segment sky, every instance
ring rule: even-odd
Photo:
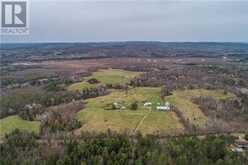
[[[30,31],[29,35],[13,36],[1,36],[2,43],[9,42],[85,42],[130,41],[154,41],[177,42],[198,42],[202,41],[215,42],[248,42],[248,0],[159,0],[161,1],[153,0],[29,0],[30,4]]]

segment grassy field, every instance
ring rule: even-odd
[[[168,112],[164,112],[152,111],[145,119],[141,125],[138,130],[143,133],[146,134],[152,134],[157,133],[168,134],[179,133],[184,131],[184,127],[183,126],[180,122],[179,119],[175,113],[175,112],[172,111]]]
[[[157,103],[161,103],[165,101],[169,101],[173,105],[175,106],[182,112],[184,119],[188,120],[192,125],[199,126],[203,126],[207,122],[208,118],[202,112],[196,104],[191,101],[192,97],[207,96],[211,96],[218,100],[223,99],[231,98],[236,96],[229,93],[225,94],[223,90],[207,90],[203,89],[185,90],[178,90],[173,92],[173,95],[166,97],[164,101],[161,100],[160,95],[160,88],[144,87],[130,89],[127,94],[123,91],[117,90],[113,90],[109,95],[90,99],[86,100],[86,108],[80,111],[77,115],[78,119],[84,123],[81,130],[88,131],[103,132],[109,129],[117,131],[123,131],[125,130],[131,132],[139,131],[145,134],[151,134],[159,132],[159,133],[166,134],[184,131],[184,128],[178,117],[174,111],[164,112],[156,111],[155,107]],[[114,102],[119,102],[126,108],[123,110],[106,110],[106,108]],[[130,104],[135,101],[138,101],[139,108],[135,111],[130,109]],[[149,109],[144,107],[143,104],[147,101],[152,102],[154,106]]]
[[[96,72],[94,72],[92,76],[88,77],[91,78],[95,78],[101,82],[101,83],[106,84],[122,84],[127,82],[131,79],[141,74],[141,72],[137,72],[129,71],[118,69],[108,69],[106,70],[100,70]]]
[[[91,84],[86,81],[93,78],[94,78],[101,82],[99,83],[103,85],[110,84],[123,84],[127,82],[131,79],[141,74],[143,72],[135,72],[118,69],[106,69],[104,70],[100,70],[96,72],[94,72],[91,76],[84,78],[87,80],[82,82],[73,84],[68,87],[68,90],[73,91],[79,90],[81,89],[94,87],[99,84]]]
[[[166,133],[171,133],[174,129],[178,129],[183,130],[183,126],[173,111],[169,112],[161,112],[149,109],[144,107],[143,104],[145,101],[149,101],[155,104],[158,102],[163,102],[160,98],[160,88],[134,88],[129,90],[127,94],[123,91],[113,90],[111,94],[104,96],[86,100],[86,108],[80,111],[77,115],[78,119],[84,123],[81,130],[88,131],[102,132],[108,129],[114,130],[120,132],[125,131],[132,132],[136,131],[140,131],[144,134],[151,134],[155,132]],[[114,102],[122,102],[122,105],[126,107],[124,110],[106,110],[104,109]],[[138,110],[130,110],[130,104],[134,101],[138,101]]]
[[[130,132],[130,131],[134,131],[135,127],[144,116],[146,114],[143,112],[134,112],[126,110],[118,110],[112,111],[114,110],[92,109],[86,109],[78,113],[79,120],[80,119],[84,123],[82,128],[80,129],[86,131],[105,132],[109,129],[114,130],[118,132],[122,132],[126,130]]]
[[[215,90],[199,89],[195,89],[191,90],[177,91],[173,92],[173,94],[181,97],[185,97],[185,98],[189,99],[193,97],[206,96],[211,96],[218,100],[231,98],[235,98],[236,97],[235,95],[228,92],[229,93],[225,93],[224,90]]]
[[[189,120],[190,123],[196,126],[201,126],[205,124],[207,120],[207,118],[202,112],[199,108],[199,106],[193,103],[192,103],[191,99],[192,97],[207,96],[211,96],[216,99],[218,100],[236,97],[234,95],[229,93],[225,94],[223,90],[213,90],[199,89],[195,89],[193,90],[187,90],[179,91],[181,90],[175,91],[174,91],[172,96],[170,96],[166,97],[166,101],[167,100],[177,107],[182,113],[185,119],[188,120]]]
[[[2,119],[0,121],[0,134],[1,136],[7,133],[9,133],[16,129],[25,130],[31,132],[39,133],[40,129],[40,122],[36,121],[27,121],[20,118],[19,116],[15,115],[14,116],[10,116]]]
[[[183,132],[185,128],[174,111],[164,112],[154,110],[157,103],[161,103],[168,101],[182,112],[183,118],[189,121],[191,125],[201,126],[205,124],[208,119],[202,112],[196,104],[191,101],[192,97],[207,96],[211,96],[218,100],[223,99],[232,98],[236,96],[229,93],[225,94],[223,90],[207,90],[203,89],[185,90],[180,90],[174,91],[172,95],[165,97],[165,100],[161,100],[160,93],[161,88],[149,87],[140,87],[129,89],[128,92],[120,90],[112,90],[109,95],[84,100],[85,104],[85,108],[77,113],[77,118],[81,121],[83,125],[78,131],[87,131],[104,132],[110,129],[119,132],[126,131],[132,133],[139,131],[144,134],[155,134],[153,133],[169,134]],[[32,122],[21,119],[19,116],[15,115],[0,120],[0,135],[3,135],[12,131],[16,128],[38,133],[40,128],[40,122],[34,121]],[[111,110],[110,108],[114,102],[119,102],[124,108],[121,110]],[[138,110],[131,110],[130,105],[136,101],[138,102]],[[150,108],[144,107],[146,101],[150,102],[154,105]]]
[[[75,91],[87,88],[92,88],[96,87],[96,84],[91,84],[87,82],[83,81],[84,82],[75,83],[67,87],[69,88],[66,88],[70,91]]]

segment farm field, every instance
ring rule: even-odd
[[[118,84],[122,84],[126,83],[131,79],[141,74],[143,72],[137,72],[129,71],[118,69],[102,69],[98,71],[93,73],[91,76],[85,78],[85,81],[77,83],[75,83],[69,86],[67,89],[71,91],[74,91],[86,88],[91,88],[97,86],[95,85],[103,84],[101,85],[111,84],[115,85]],[[87,82],[87,80],[92,79],[94,79],[93,78],[98,80],[101,83],[97,84],[91,84]]]
[[[164,101],[161,100],[160,95],[160,88],[146,87],[131,88],[128,92],[117,90],[113,90],[109,95],[85,100],[86,108],[77,113],[77,117],[83,124],[80,130],[83,130],[99,132],[104,132],[109,129],[119,132],[127,131],[128,132],[135,132],[139,131],[144,134],[152,134],[157,133],[166,134],[184,132],[184,127],[179,118],[174,111],[164,112],[155,110],[157,103],[161,103],[168,101],[182,112],[184,119],[189,121],[190,124],[197,126],[203,126],[207,122],[208,118],[203,113],[198,106],[191,101],[191,97],[207,96],[211,96],[217,99],[225,99],[235,97],[235,96],[229,93],[225,94],[223,90],[207,90],[203,89],[183,90],[178,90],[173,92],[173,95],[165,97]],[[109,110],[110,105],[115,102],[121,103],[124,108],[123,110]],[[129,108],[132,102],[138,101],[138,110],[132,110]],[[152,107],[148,108],[143,105],[147,101],[152,103]]]
[[[81,121],[82,127],[76,131],[83,131],[106,132],[108,129],[120,132],[126,131],[130,133],[134,133],[139,131],[143,134],[151,134],[158,133],[165,134],[180,133],[184,131],[185,129],[179,118],[174,111],[163,112],[155,110],[158,103],[163,103],[167,101],[176,107],[181,111],[184,119],[189,121],[190,124],[201,127],[206,123],[208,119],[196,104],[191,101],[191,97],[207,96],[211,96],[218,100],[237,97],[230,93],[226,93],[222,90],[207,90],[203,89],[181,90],[174,91],[172,95],[165,97],[163,101],[160,96],[161,87],[139,87],[137,88],[132,88],[127,91],[119,90],[111,90],[109,95],[84,100],[85,108],[77,113],[77,118]],[[0,119],[0,135],[3,135],[12,131],[17,128],[37,133],[39,132],[40,122],[34,121],[27,121],[20,118],[20,117],[16,115]],[[111,107],[116,102],[121,104],[123,108],[113,110]],[[138,102],[138,110],[131,110],[130,107],[133,102]],[[144,107],[144,102],[152,102],[152,107]]]
[[[0,122],[0,135],[5,135],[3,134],[9,133],[16,129],[24,130],[29,132],[33,132],[38,134],[40,129],[40,122],[36,121],[28,121],[24,120],[18,116],[16,115],[12,116],[11,116],[1,119]]]
[[[181,132],[184,129],[182,125],[176,115],[173,111],[167,112],[162,112],[153,110],[155,107],[147,108],[143,106],[144,102],[148,101],[153,103],[155,105],[163,101],[160,98],[160,88],[142,87],[138,88],[134,88],[129,90],[127,94],[123,91],[113,90],[111,94],[104,96],[86,100],[86,108],[78,112],[77,116],[79,120],[83,123],[81,130],[93,131],[98,132],[103,132],[109,129],[119,132],[127,131],[128,132],[135,132],[139,131],[144,134],[150,134],[158,132],[166,134],[171,132],[175,129],[180,129]],[[127,108],[121,110],[106,110],[108,106],[114,102],[122,102],[122,105]],[[130,110],[130,104],[134,101],[138,101],[138,110]]]
[[[192,124],[196,126],[201,126],[205,124],[207,120],[207,118],[202,112],[199,108],[199,106],[193,103],[191,100],[193,97],[206,96],[211,96],[216,99],[219,100],[236,97],[234,95],[230,93],[225,94],[223,90],[214,90],[198,89],[195,89],[191,90],[187,90],[179,91],[181,90],[175,91],[172,93],[174,94],[165,98],[167,100],[177,107],[182,113],[185,119],[189,121]]]
[[[75,91],[87,88],[92,88],[96,87],[96,84],[91,84],[87,82],[84,81],[82,82],[75,83],[69,86],[68,86],[67,90],[71,91]]]
[[[184,131],[184,127],[180,122],[178,116],[173,111],[167,112],[152,111],[145,119],[138,129],[138,131],[142,132],[144,134],[154,134],[158,133],[165,134],[174,134],[181,133]]]

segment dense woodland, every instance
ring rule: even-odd
[[[8,95],[5,96],[1,98],[1,109],[0,118],[11,115],[15,114],[20,113],[24,116],[24,114],[29,114],[32,116],[31,112],[32,113],[38,113],[43,111],[41,110],[47,107],[58,105],[65,103],[69,103],[75,100],[90,98],[91,98],[107,94],[107,91],[105,87],[101,86],[100,86],[96,88],[85,89],[77,92],[72,92],[61,90],[53,90],[52,92],[50,88],[49,91],[45,90],[46,91],[36,88],[24,90],[21,89],[15,90]],[[33,117],[26,117],[26,119],[31,118]],[[26,113],[28,110],[30,112]],[[23,111],[27,111],[25,112],[21,112]]]
[[[66,137],[59,139],[50,141],[48,140],[39,140],[39,138],[33,134],[17,131],[16,131],[6,136],[3,143],[0,144],[0,164],[6,165],[13,164],[48,164],[52,165],[57,164],[107,164],[127,164],[142,165],[140,164],[183,165],[187,164],[194,165],[210,164],[223,165],[245,165],[248,160],[247,153],[238,154],[231,152],[228,146],[232,143],[235,138],[229,135],[223,136],[207,136],[200,139],[196,137],[186,137],[170,138],[161,140],[154,136],[148,136],[144,137],[138,133],[136,136],[131,137],[124,134],[118,134],[111,132],[105,134],[95,135],[87,133],[83,133],[80,138]]]

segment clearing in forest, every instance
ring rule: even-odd
[[[158,103],[162,102],[160,95],[160,88],[142,87],[130,89],[128,92],[117,90],[113,90],[109,95],[85,100],[86,108],[80,111],[77,116],[78,118],[83,124],[81,128],[82,131],[87,131],[104,132],[109,129],[114,130],[120,132],[126,131],[131,133],[139,131],[144,134],[152,134],[158,132],[164,134],[169,134],[175,130],[180,131],[184,130],[183,126],[176,115],[174,111],[164,112],[154,110],[154,107],[144,107],[144,103],[148,101],[155,105]],[[109,108],[115,102],[120,103],[123,109],[114,110]],[[131,104],[137,100],[138,106],[138,110],[131,110],[130,108]]]
[[[96,86],[101,84],[102,85],[111,84],[115,85],[118,84],[122,84],[127,83],[131,79],[135,77],[140,75],[143,72],[137,72],[129,71],[118,69],[102,69],[98,71],[93,73],[91,76],[87,77],[85,77],[85,81],[79,82],[80,83],[75,83],[71,85],[67,88],[68,90],[73,91],[80,90],[86,88],[91,88],[96,87]],[[99,83],[94,84],[90,84],[90,83],[86,81],[90,79],[95,79],[99,81]]]
[[[40,122],[36,121],[30,121],[24,120],[20,117],[16,115],[12,116],[11,116],[1,119],[0,122],[0,135],[3,135],[11,132],[15,130],[16,129],[24,130],[29,132],[33,132],[38,134],[40,130]]]
[[[226,93],[222,90],[207,90],[203,89],[183,90],[175,90],[171,96],[167,96],[164,100],[161,100],[160,93],[160,88],[145,87],[131,88],[128,92],[117,90],[113,90],[109,95],[85,100],[86,108],[77,113],[77,117],[83,124],[81,130],[88,131],[103,132],[109,129],[119,132],[125,131],[131,132],[135,132],[139,131],[144,134],[152,134],[157,133],[166,134],[179,133],[184,131],[184,127],[179,118],[174,111],[163,112],[155,110],[158,103],[162,103],[168,100],[173,105],[178,108],[185,120],[189,121],[189,124],[201,127],[206,123],[208,119],[200,109],[199,106],[192,102],[192,97],[207,96],[211,96],[218,100],[223,99],[231,98],[236,96],[229,93]],[[113,110],[109,108],[114,102],[120,103],[123,109]],[[131,110],[129,105],[136,100],[138,104],[138,110]],[[143,106],[146,101],[151,102],[152,106],[149,108]]]
[[[190,124],[194,125],[199,127],[204,125],[207,121],[207,118],[200,109],[199,106],[193,103],[192,100],[193,97],[208,96],[212,96],[214,99],[219,100],[224,99],[233,98],[236,96],[230,93],[225,93],[224,90],[214,90],[198,89],[194,89],[192,90],[178,90],[173,92],[173,95],[169,96],[168,95],[165,99],[167,100],[177,107],[182,114],[185,120],[189,121]]]

